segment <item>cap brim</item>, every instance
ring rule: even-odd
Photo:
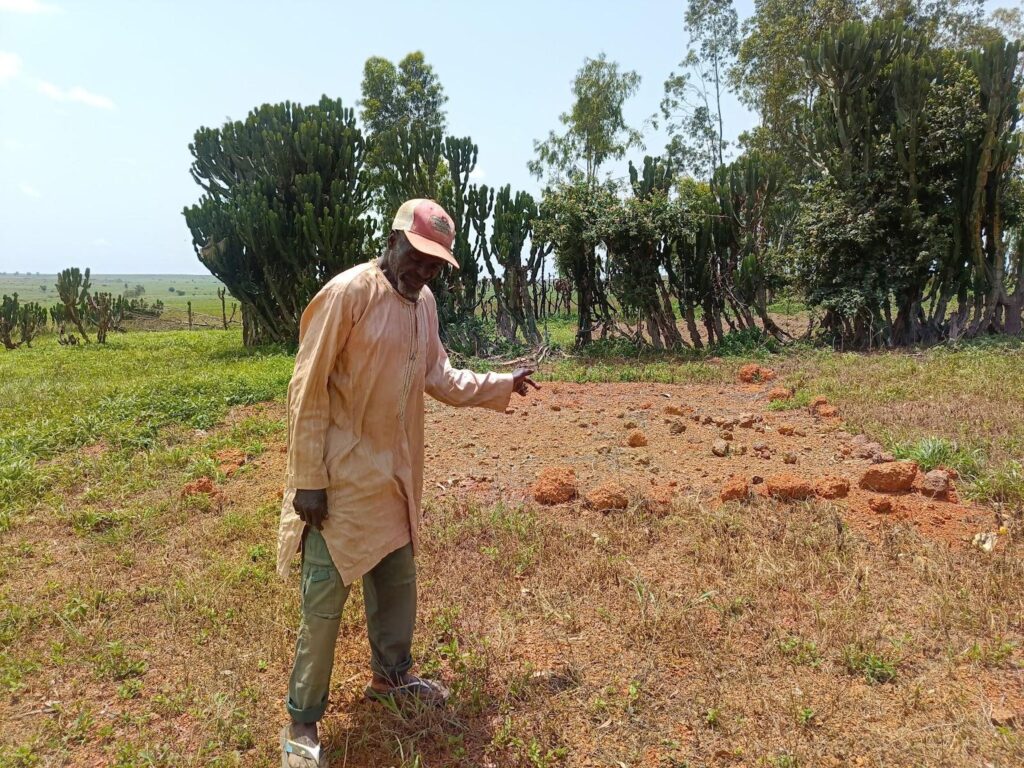
[[[410,231],[406,230],[405,234],[411,245],[418,251],[426,255],[440,259],[458,269],[460,266],[455,257],[442,245],[434,241]]]

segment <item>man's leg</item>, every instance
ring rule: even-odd
[[[364,597],[368,634],[372,653],[371,664],[375,677],[389,681],[392,685],[400,683],[412,665],[411,647],[416,614],[416,574],[412,546],[408,544],[388,555],[363,578]]]
[[[302,577],[302,615],[296,647],[295,659],[289,686],[287,708],[293,722],[292,737],[309,736],[316,743],[317,739],[316,724],[322,717],[326,708],[340,618],[349,590],[343,583],[334,565],[320,531],[310,527],[306,533],[303,550]]]

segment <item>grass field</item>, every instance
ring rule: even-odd
[[[453,683],[454,703],[444,715],[391,713],[368,708],[357,699],[364,661],[358,590],[345,614],[326,733],[336,765],[669,766],[1021,765],[1024,757],[1020,723],[1002,715],[1000,693],[1024,691],[1024,563],[1020,546],[1021,462],[1024,429],[1024,347],[1019,343],[985,343],[912,354],[851,355],[801,349],[693,359],[607,354],[545,361],[538,374],[542,380],[696,382],[734,386],[739,365],[756,358],[797,388],[788,409],[821,392],[838,404],[850,430],[863,430],[910,456],[962,467],[975,495],[1015,510],[1015,527],[997,556],[939,546],[899,527],[878,542],[850,532],[827,503],[711,507],[687,498],[662,517],[636,507],[621,516],[453,501],[431,503],[421,570],[421,602],[416,652],[421,668]],[[273,575],[284,427],[282,403],[293,360],[287,350],[246,351],[233,330],[115,335],[108,345],[61,348],[50,338],[0,357],[0,717],[0,766],[276,766],[275,748],[297,619],[296,574],[283,583]],[[183,485],[202,476],[214,480],[221,495],[182,495]],[[221,464],[225,450],[245,455],[245,464],[229,478]]]
[[[220,318],[221,305],[216,292],[223,285],[210,274],[200,275],[97,275],[91,277],[93,291],[122,294],[140,284],[145,290],[141,297],[151,303],[161,299],[172,316],[181,316],[187,312],[187,302],[192,301],[193,312]],[[57,303],[56,286],[56,275],[0,273],[0,295],[17,293],[22,302],[35,301],[47,306]],[[229,312],[231,301],[229,297],[228,302]]]

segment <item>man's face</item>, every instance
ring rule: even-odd
[[[389,246],[392,251],[391,267],[397,284],[396,288],[405,297],[414,301],[418,298],[422,287],[436,277],[446,264],[441,260],[418,251],[411,245],[403,232],[397,231],[389,235]]]

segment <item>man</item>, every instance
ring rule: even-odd
[[[481,406],[504,412],[513,391],[524,396],[533,385],[530,368],[507,374],[480,374],[452,368],[439,338],[436,303],[427,285],[446,264],[459,267],[451,252],[455,226],[446,212],[434,201],[414,198],[398,209],[384,254],[377,262],[357,266],[333,278],[310,302],[301,319],[299,349],[288,393],[288,477],[278,538],[278,572],[284,577],[294,553],[302,551],[302,616],[286,706],[293,722],[282,733],[283,765],[292,768],[317,768],[327,763],[320,754],[317,724],[325,712],[341,613],[353,580],[362,577],[373,675],[366,697],[414,697],[430,704],[442,704],[447,692],[437,683],[410,674],[416,599],[414,555],[418,546],[423,464],[423,392],[453,406]]]

